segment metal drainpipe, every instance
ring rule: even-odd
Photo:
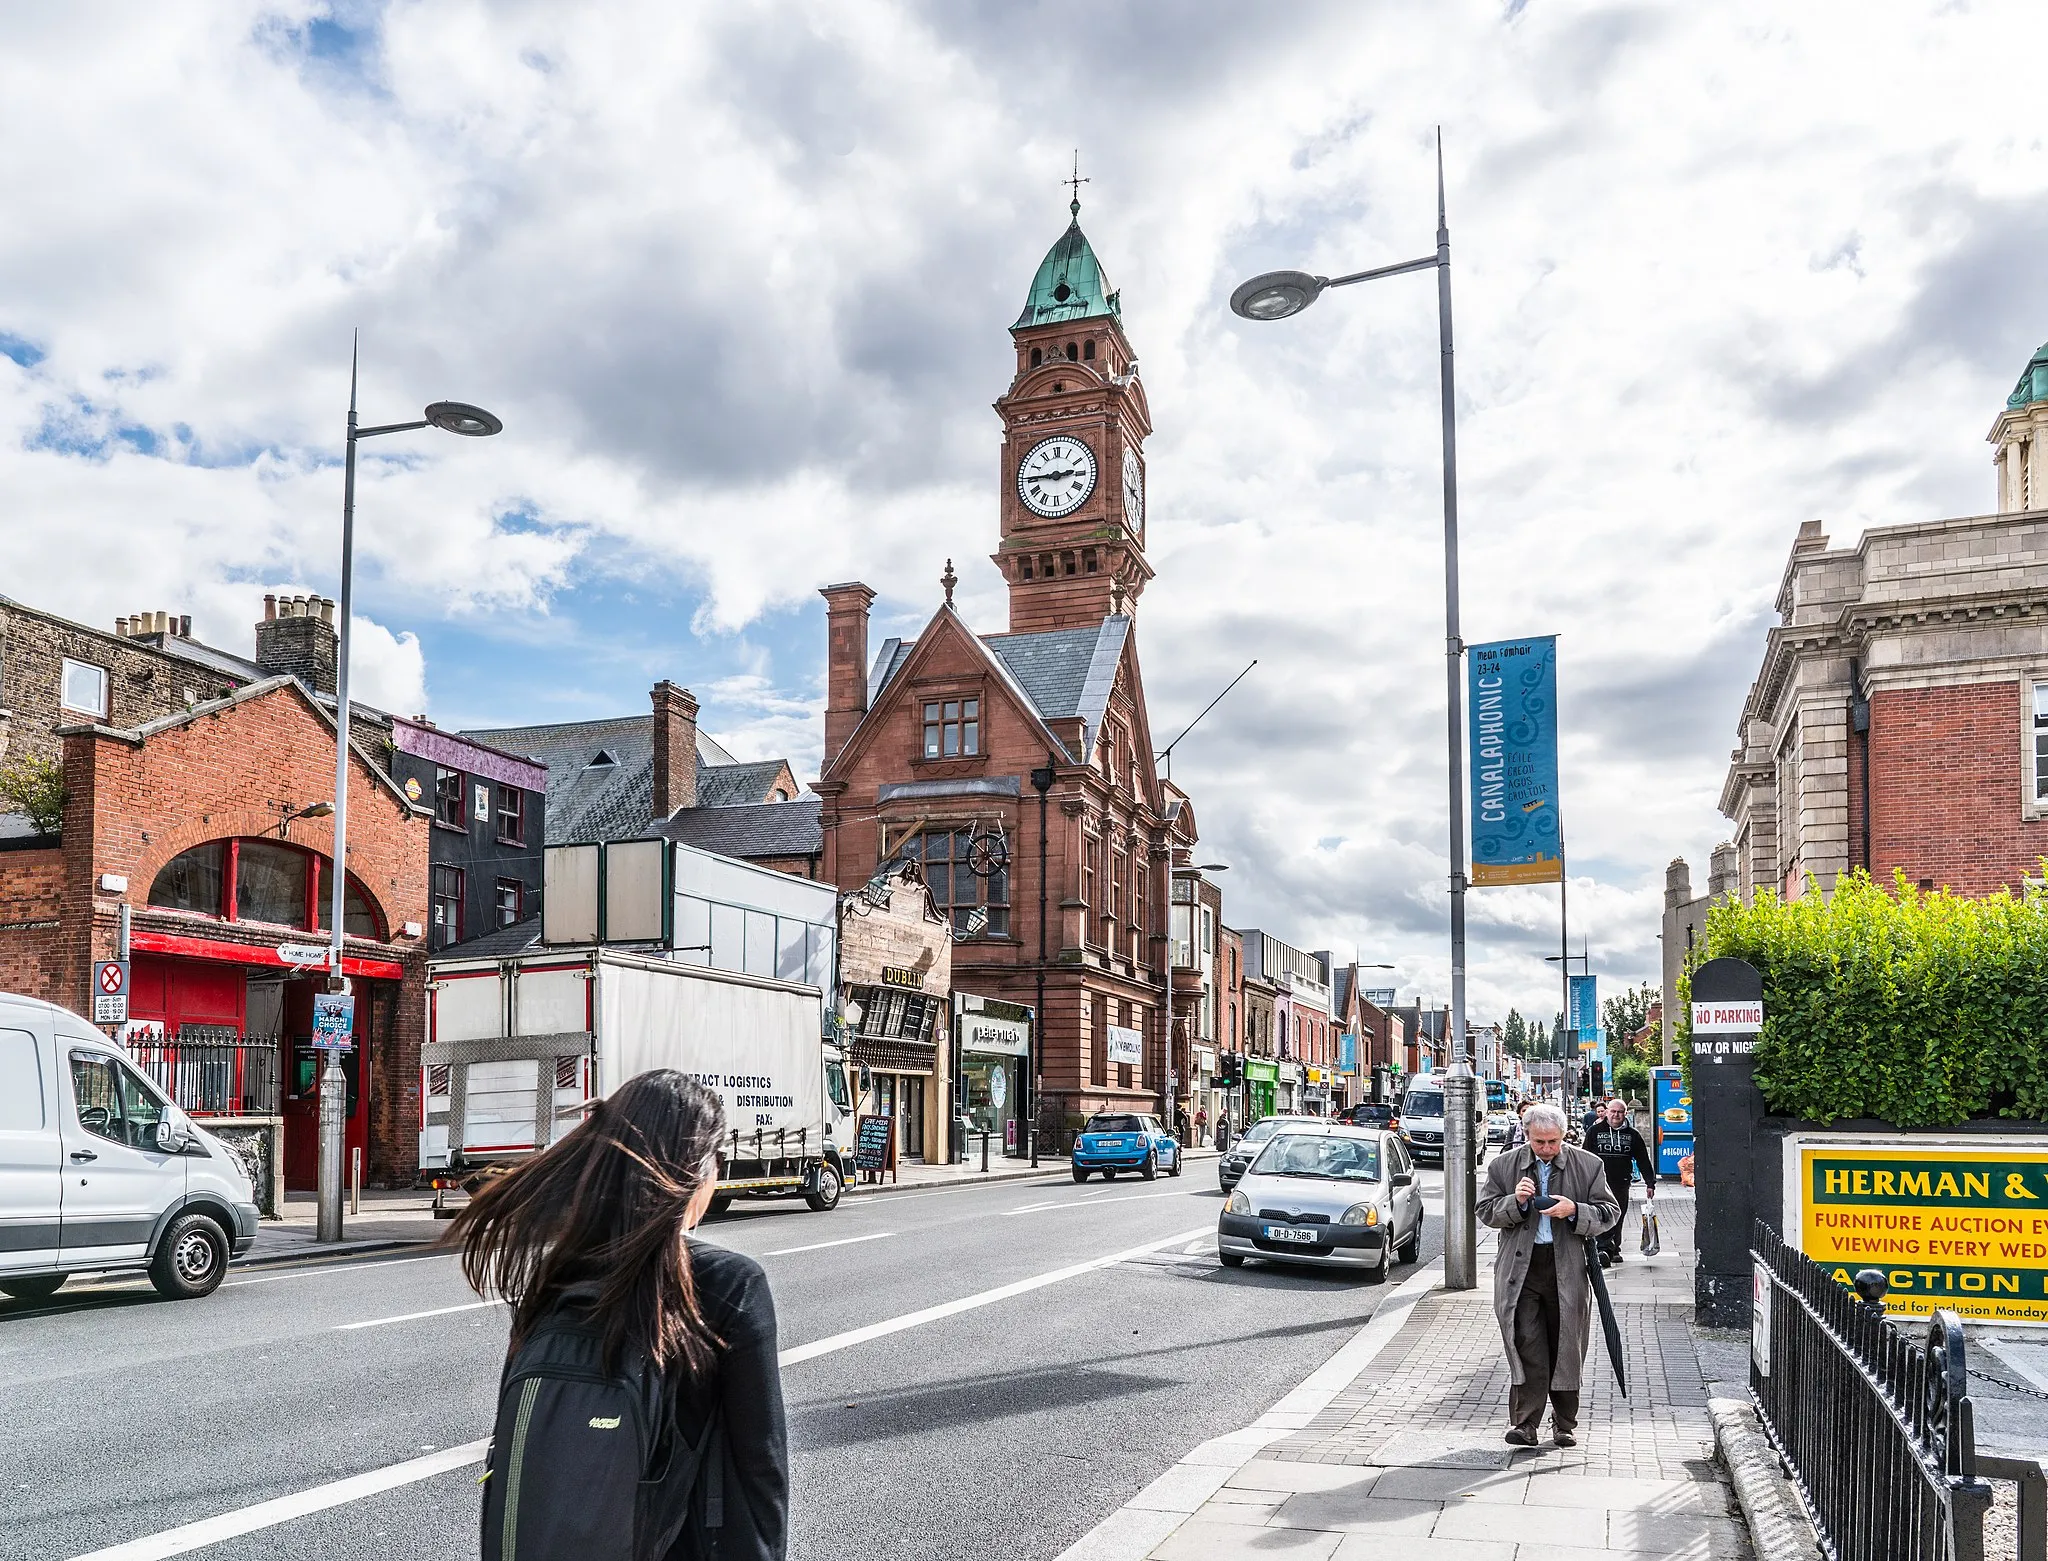
[[[1039,915],[1038,953],[1036,975],[1036,1004],[1030,1038],[1031,1054],[1027,1060],[1027,1071],[1030,1075],[1030,1109],[1025,1123],[1032,1166],[1037,1166],[1037,1145],[1035,1129],[1043,1083],[1042,1079],[1043,1031],[1045,1020],[1045,979],[1047,960],[1048,881],[1048,807],[1049,793],[1056,777],[1056,757],[1048,751],[1046,766],[1032,771],[1030,779],[1039,799],[1038,883]]]

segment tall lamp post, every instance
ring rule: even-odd
[[[1451,1064],[1445,1075],[1445,1282],[1448,1289],[1470,1289],[1476,1285],[1475,1138],[1476,1084],[1469,1064],[1465,1017],[1465,911],[1466,871],[1463,767],[1462,656],[1459,605],[1453,351],[1449,244],[1439,138],[1437,243],[1434,255],[1333,278],[1292,271],[1269,272],[1246,281],[1231,294],[1230,307],[1240,317],[1261,322],[1286,319],[1309,307],[1325,289],[1435,268],[1439,318],[1444,532],[1450,885],[1451,997]]]
[[[1171,919],[1175,903],[1169,894],[1169,929],[1167,967],[1165,974],[1167,998],[1166,1008],[1169,1040],[1168,1051],[1169,1086],[1167,1092],[1168,1107],[1166,1114],[1171,1121],[1176,1115],[1182,1085],[1187,1086],[1189,1098],[1193,1099],[1192,1083],[1194,1076],[1193,1038],[1191,1034],[1185,1056],[1172,1039],[1174,1022],[1173,1010],[1172,973],[1174,966],[1171,935]],[[1200,930],[1200,885],[1207,873],[1229,871],[1229,864],[1211,862],[1170,868],[1169,879],[1190,882],[1190,898],[1187,902],[1190,950],[1199,967],[1201,941]],[[1213,990],[1205,1000],[1213,1002]],[[1241,673],[1232,686],[1246,674]]]
[[[336,703],[337,734],[328,985],[330,993],[347,993],[350,989],[343,964],[347,870],[346,865],[350,725],[350,655],[356,446],[361,439],[431,427],[466,437],[489,437],[502,431],[502,422],[488,411],[462,402],[442,401],[428,405],[418,420],[362,428],[358,426],[356,353],[352,347],[350,404],[347,415]],[[320,1083],[316,1240],[331,1243],[343,1239],[343,1173],[347,1083],[336,1050],[328,1049]]]

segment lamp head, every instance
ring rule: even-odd
[[[428,424],[448,432],[467,437],[488,437],[502,432],[503,423],[494,414],[477,406],[453,401],[439,401],[426,407],[423,414]]]
[[[326,801],[321,801],[310,804],[299,810],[294,816],[298,818],[315,818],[331,816],[334,812],[333,803]]]
[[[1230,297],[1230,308],[1237,316],[1256,321],[1276,321],[1297,314],[1312,304],[1328,284],[1327,278],[1290,270],[1264,273],[1241,284]]]

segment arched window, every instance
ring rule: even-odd
[[[1079,355],[1077,345],[1072,342],[1066,343],[1066,356],[1069,361],[1078,361]]]
[[[1033,368],[1040,366],[1043,360],[1043,353],[1041,348],[1035,347],[1031,350],[1030,363]]]
[[[1083,358],[1092,361],[1096,355],[1096,343],[1091,339],[1084,344],[1083,353]]]
[[[265,924],[305,931],[331,930],[332,859],[288,842],[250,838],[211,841],[182,852],[161,869],[149,889],[149,906],[198,913],[229,921]],[[354,874],[348,875],[343,930],[349,935],[383,942],[386,936],[380,916]]]

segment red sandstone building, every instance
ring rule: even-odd
[[[1151,426],[1133,352],[1096,259],[1076,220],[1043,259],[1013,333],[1017,370],[995,407],[1003,422],[997,563],[1010,587],[1007,633],[978,634],[946,600],[915,640],[890,639],[870,658],[867,621],[874,592],[858,582],[828,586],[828,696],[821,780],[822,876],[852,891],[889,863],[916,863],[955,930],[952,976],[961,1033],[913,1060],[896,1053],[900,1079],[922,1080],[923,1112],[999,1123],[1021,1139],[1017,1108],[1036,1085],[1004,1024],[974,1025],[977,1004],[1036,1005],[1042,976],[1045,998],[1037,1044],[1041,1134],[1068,1130],[1099,1108],[1173,1112],[1190,1088],[1189,1001],[1177,1026],[1166,936],[1171,869],[1189,862],[1196,829],[1189,801],[1156,773],[1137,645],[1136,604],[1153,571],[1145,559],[1144,440]]]
[[[1840,873],[1854,868],[1974,895],[2038,878],[2048,849],[2048,346],[2036,353],[1990,433],[1999,473],[1997,514],[1872,528],[1852,547],[1832,548],[1818,520],[1802,525],[1784,572],[1761,670],[1746,699],[1720,805],[1733,826],[1735,888],[1747,899],[1760,886],[1794,898],[1811,882],[1826,892]]]

